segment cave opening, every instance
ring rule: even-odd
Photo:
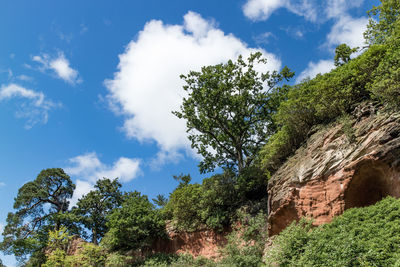
[[[390,194],[390,188],[389,177],[385,177],[384,173],[380,169],[376,164],[370,163],[362,164],[356,171],[346,191],[345,196],[345,209],[356,207],[365,207],[374,204]]]

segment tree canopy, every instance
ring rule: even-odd
[[[99,240],[104,236],[108,229],[106,226],[107,219],[106,218],[109,213],[115,208],[119,207],[122,202],[122,192],[120,191],[121,185],[117,179],[112,180],[104,178],[97,181],[95,185],[95,190],[91,191],[80,199],[78,200],[77,205],[72,211],[73,214],[77,216],[77,220],[81,223],[88,229],[91,231],[91,238],[93,243],[97,244]]]
[[[3,232],[3,241],[0,245],[1,250],[6,254],[13,254],[19,257],[35,252],[46,244],[47,231],[52,228],[58,230],[62,222],[61,215],[68,210],[69,200],[72,196],[75,186],[68,175],[60,168],[53,168],[40,171],[36,179],[23,185],[19,190],[14,202],[14,208],[16,212],[8,214],[7,223]]]
[[[381,4],[378,6],[374,6],[368,13],[370,17],[366,32],[364,34],[367,43],[371,44],[381,44],[385,42],[388,37],[392,35],[395,28],[399,26],[400,5],[400,1],[396,0],[380,0]]]
[[[249,56],[246,62],[240,55],[236,62],[230,61],[224,64],[203,67],[200,72],[193,71],[180,77],[187,83],[183,88],[189,95],[183,99],[180,111],[173,112],[178,118],[186,119],[188,137],[192,145],[203,158],[199,166],[202,173],[214,170],[216,166],[231,168],[239,173],[253,162],[258,152],[271,133],[272,115],[275,111],[272,90],[281,79],[288,79],[294,75],[286,66],[280,73],[275,71],[262,73],[256,72],[256,67],[266,65],[266,60],[259,51]]]

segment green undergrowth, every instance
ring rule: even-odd
[[[303,220],[298,223],[293,223],[282,232],[274,241],[272,248],[269,249],[264,258],[268,266],[382,266],[400,266],[400,200],[391,197],[387,197],[374,205],[363,208],[355,208],[345,211],[343,215],[337,217],[330,223],[313,229],[310,222]]]
[[[353,111],[356,106],[365,101],[376,101],[393,109],[400,109],[400,38],[400,21],[392,34],[384,43],[371,45],[362,54],[328,73],[319,75],[313,79],[307,79],[296,85],[286,88],[287,92],[286,99],[281,102],[274,118],[276,125],[278,125],[276,133],[272,135],[260,153],[263,167],[271,173],[277,170],[280,166],[308,137],[311,129],[316,125],[329,123],[341,117],[345,117]],[[345,125],[345,130],[350,142],[355,141],[350,125]]]

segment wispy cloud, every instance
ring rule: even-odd
[[[321,60],[315,63],[313,62],[309,62],[307,68],[303,71],[300,74],[297,78],[296,81],[298,83],[307,78],[313,79],[318,74],[323,74],[328,72],[335,68],[335,66],[333,60]]]
[[[28,119],[25,125],[25,128],[29,129],[39,122],[43,123],[47,123],[49,115],[50,110],[60,106],[62,104],[57,104],[50,100],[46,99],[45,95],[41,92],[26,88],[17,84],[12,83],[7,85],[1,85],[0,90],[0,102],[15,99],[22,100],[17,104],[18,108],[18,111],[16,111],[16,117]]]
[[[309,21],[315,22],[318,16],[318,12],[317,8],[318,6],[318,2],[313,0],[248,0],[243,6],[243,12],[245,16],[254,21],[267,20],[277,9],[284,8],[297,15],[302,16]]]
[[[72,68],[69,61],[61,51],[56,57],[52,57],[47,54],[37,55],[32,57],[32,60],[40,64],[38,69],[43,72],[50,70],[55,74],[57,78],[61,79],[70,84],[73,85],[83,82],[79,75],[78,71]]]
[[[98,179],[107,178],[113,179],[118,177],[120,182],[127,182],[137,177],[141,173],[140,164],[140,159],[121,157],[111,165],[108,165],[101,162],[98,156],[95,152],[91,152],[69,159],[69,165],[63,169],[70,175],[77,177],[77,189],[74,193],[72,203],[75,203],[82,196],[92,190],[95,183]]]

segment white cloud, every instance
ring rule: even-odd
[[[347,13],[348,10],[353,8],[357,8],[361,6],[363,4],[364,0],[354,0],[350,1],[346,0],[328,0],[325,5],[326,9],[326,14],[328,18],[337,18],[342,16]]]
[[[350,9],[360,7],[364,0],[356,0],[352,1],[344,0],[275,0],[249,0],[243,5],[242,9],[245,16],[252,20],[257,21],[267,20],[272,14],[272,13],[281,8],[285,8],[290,12],[303,17],[307,20],[313,22],[323,22],[328,19],[340,17]]]
[[[46,54],[39,56],[32,56],[32,60],[42,65],[38,68],[43,72],[49,70],[53,71],[56,76],[61,79],[70,84],[74,85],[83,81],[79,76],[78,71],[70,67],[69,60],[65,57],[64,53],[60,52],[57,57],[53,58]]]
[[[243,11],[246,17],[247,17],[253,20],[267,20],[274,11],[280,8],[285,7],[288,1],[284,0],[248,0],[243,7]]]
[[[93,153],[88,153],[69,159],[71,165],[65,169],[68,174],[78,176],[92,182],[105,177],[110,179],[119,178],[119,180],[123,182],[127,182],[133,179],[141,172],[139,167],[140,163],[139,159],[120,157],[111,167],[101,162],[95,152],[91,152]]]
[[[75,206],[78,201],[81,197],[85,195],[94,189],[94,187],[93,183],[77,179],[75,185],[76,183],[76,188],[71,199],[70,200],[70,207],[71,207]]]
[[[18,75],[16,78],[19,80],[27,82],[29,82],[33,81],[33,78],[29,76],[25,75]]]
[[[4,182],[0,182],[0,187],[4,187],[6,184]]]
[[[293,13],[300,16],[304,17],[306,20],[314,22],[317,20],[318,14],[318,2],[314,0],[248,0],[243,6],[242,10],[243,10],[245,16],[254,21],[267,20],[272,14],[274,12],[280,8],[284,8]]]
[[[304,71],[300,73],[296,80],[296,84],[307,78],[313,78],[318,74],[323,74],[328,72],[335,68],[335,66],[333,60],[321,60],[317,63],[311,62],[310,61],[307,67]]]
[[[217,64],[231,59],[235,59],[242,53],[245,57],[257,50],[248,47],[245,43],[231,34],[226,34],[215,26],[214,22],[206,20],[196,13],[188,12],[184,17],[183,25],[165,25],[162,21],[154,20],[147,23],[143,30],[139,32],[136,40],[132,40],[128,45],[124,53],[119,56],[120,62],[112,80],[106,80],[105,84],[109,92],[108,97],[113,107],[120,107],[116,114],[124,114],[125,118],[123,130],[129,138],[134,138],[140,141],[155,141],[161,150],[158,158],[162,161],[169,158],[164,155],[172,155],[176,158],[175,152],[181,149],[190,150],[190,146],[187,138],[185,122],[175,117],[170,111],[179,110],[184,95],[183,81],[179,78],[181,74],[186,74],[191,70],[200,70],[201,66]],[[269,59],[267,70],[279,69],[281,64],[275,56],[263,50],[258,49]]]
[[[46,99],[45,95],[41,92],[34,91],[13,83],[6,85],[2,85],[0,88],[0,102],[13,99],[18,99],[22,100],[19,104],[19,109],[16,113],[16,116],[22,118],[26,118],[27,120],[25,127],[29,129],[36,124],[40,122],[47,123],[48,119],[48,114],[50,110],[61,105]]]
[[[365,44],[363,34],[365,32],[368,22],[368,18],[363,17],[359,18],[353,18],[346,15],[339,18],[335,23],[327,37],[326,45],[332,49],[340,44],[345,43],[351,47],[361,47]]]
[[[111,165],[107,165],[101,162],[95,152],[91,152],[69,159],[70,166],[64,168],[67,173],[72,176],[76,176],[79,178],[76,182],[76,189],[71,201],[71,206],[75,205],[78,199],[93,189],[96,181],[103,178],[107,178],[112,179],[119,178],[119,181],[124,182],[128,182],[135,178],[141,173],[140,166],[140,159],[121,157]]]
[[[276,36],[271,32],[267,32],[263,33],[259,35],[254,37],[254,39],[256,42],[257,43],[262,43],[266,44],[269,43],[271,39],[276,39]]]

